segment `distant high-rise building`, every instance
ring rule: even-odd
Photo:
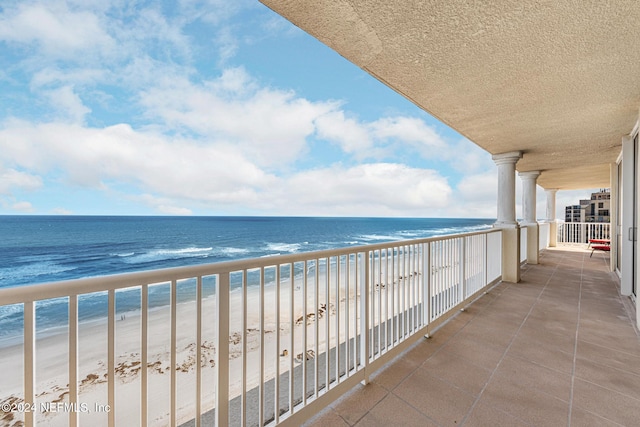
[[[611,195],[609,189],[602,189],[598,192],[592,193],[590,199],[581,199],[579,205],[566,206],[565,211],[565,222],[610,222],[610,199]]]
[[[583,220],[582,213],[585,212],[581,209],[581,205],[569,205],[571,206],[566,206],[565,211],[565,222],[584,222]]]

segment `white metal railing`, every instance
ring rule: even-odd
[[[589,243],[589,239],[610,239],[610,223],[558,223],[557,243]]]
[[[550,235],[550,224],[547,222],[541,222],[537,225],[539,225],[539,248],[540,250],[545,249],[549,247]]]
[[[0,390],[2,410],[10,408],[13,419],[31,427],[39,417],[49,421],[65,416],[69,425],[175,425],[194,419],[197,427],[209,416],[218,425],[298,425],[361,381],[366,381],[371,373],[450,317],[501,278],[501,230],[488,231],[425,239],[151,271],[12,288],[0,290],[0,307],[13,307],[23,321],[23,328],[12,348],[8,343],[0,352],[22,349],[20,381],[16,384],[2,383]],[[54,306],[66,310],[69,318],[56,330],[42,331],[37,328],[43,312]],[[102,308],[106,318],[79,321],[79,313],[86,304]]]

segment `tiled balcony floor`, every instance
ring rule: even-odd
[[[421,341],[372,377],[369,385],[361,386],[308,422],[309,426],[485,426],[640,426],[640,339],[631,319],[636,314],[628,312],[619,293],[617,279],[610,273],[603,253],[595,253],[591,259],[585,249],[561,247],[543,252],[540,265],[523,267],[522,283],[502,283],[435,332],[432,338]]]

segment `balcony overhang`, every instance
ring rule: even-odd
[[[621,137],[630,133],[637,119],[640,102],[640,75],[636,67],[640,60],[640,11],[635,0],[608,2],[589,0],[578,2],[522,1],[467,3],[444,1],[421,2],[362,0],[260,0],[266,5],[387,85],[492,154],[514,151],[525,152],[517,167],[518,171],[542,170],[539,184],[547,188],[584,188],[609,186],[609,164],[615,162],[621,147]]]
[[[592,165],[569,168],[561,169],[548,169],[538,178],[537,184],[544,188],[555,188],[561,190],[569,190],[589,188],[606,188],[610,186],[610,164],[603,164],[601,165]]]

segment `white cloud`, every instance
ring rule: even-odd
[[[314,120],[337,107],[333,102],[312,102],[296,96],[293,92],[262,88],[252,81],[243,70],[231,70],[224,73],[221,78],[201,84],[194,84],[183,78],[174,79],[161,86],[154,87],[142,93],[140,102],[147,110],[149,114],[165,123],[169,127],[187,132],[194,132],[204,137],[227,141],[237,147],[258,165],[265,166],[281,166],[289,163],[298,157],[306,147],[306,138],[314,133]]]
[[[454,195],[455,203],[450,206],[448,211],[451,216],[466,217],[495,218],[497,210],[497,173],[495,168],[476,174],[464,176],[459,182],[456,187]]]
[[[91,68],[84,68],[64,71],[57,67],[46,67],[34,72],[31,82],[31,86],[32,90],[37,90],[50,85],[58,85],[69,86],[94,84],[97,82],[103,81],[108,78],[108,73],[105,69]]]
[[[187,208],[181,207],[175,205],[173,200],[169,199],[170,198],[159,197],[149,194],[145,194],[133,197],[132,199],[140,201],[149,206],[150,206],[159,212],[168,215],[174,215],[185,216],[192,215],[192,210]]]
[[[256,192],[273,183],[274,177],[262,171],[249,161],[233,146],[220,144],[204,144],[193,140],[170,138],[159,134],[139,132],[126,125],[113,126],[102,129],[95,129],[61,123],[35,125],[21,121],[12,121],[0,131],[0,154],[5,162],[44,174],[52,172],[62,173],[69,182],[79,186],[102,189],[109,180],[127,183],[168,196],[186,199],[225,203],[235,203],[255,196]]]
[[[33,213],[35,210],[30,202],[26,201],[21,201],[13,204],[11,207],[12,210],[23,213]]]
[[[399,116],[401,117],[394,117],[382,118],[376,121],[371,124],[372,132],[377,138],[399,140],[405,143],[409,143],[413,145],[423,153],[428,153],[424,150],[442,149],[446,145],[434,129],[426,124],[423,120],[416,118]]]
[[[0,40],[17,43],[35,44],[47,55],[69,58],[81,52],[89,52],[97,48],[102,49],[110,49],[113,45],[113,40],[104,30],[97,16],[88,11],[70,11],[64,1],[52,1],[45,4],[19,4],[14,8],[6,7],[0,19]]]
[[[302,172],[289,178],[283,190],[281,204],[288,203],[296,214],[315,215],[332,215],[395,216],[411,214],[429,216],[431,210],[446,207],[450,202],[451,189],[446,179],[433,170],[412,168],[405,165],[386,163],[373,163],[346,168],[338,165],[333,167]]]
[[[84,117],[91,112],[91,109],[85,106],[77,93],[76,94],[71,86],[65,86],[60,88],[51,90],[45,92],[47,97],[49,98],[49,102],[53,105],[60,116],[68,118],[71,122],[80,123],[84,122]]]
[[[65,208],[59,207],[57,207],[51,210],[51,214],[56,215],[72,215],[73,213],[73,211]]]
[[[41,188],[43,184],[42,178],[39,176],[31,174],[13,169],[3,169],[0,165],[0,195],[2,194],[6,195],[11,194],[14,189],[26,190],[31,191]]]
[[[233,34],[230,28],[226,27],[219,30],[217,37],[215,39],[215,44],[217,45],[219,54],[218,55],[218,60],[221,65],[226,63],[230,59],[237,53],[239,46],[239,42]]]
[[[496,170],[490,170],[482,173],[463,177],[457,186],[458,192],[463,199],[472,202],[487,200],[496,200],[497,194],[497,185],[498,183]]]
[[[449,205],[452,191],[446,179],[433,170],[420,169],[392,163],[375,163],[346,167],[338,165],[306,171],[292,172],[288,177],[279,177],[261,170],[234,145],[172,138],[155,133],[135,130],[126,125],[95,129],[64,123],[34,125],[26,122],[14,120],[6,123],[0,134],[0,155],[5,163],[44,175],[53,173],[73,185],[98,189],[127,185],[133,188],[131,197],[165,214],[191,214],[196,205],[211,211],[224,212],[247,208],[262,212],[318,215],[362,215],[373,216],[414,214],[430,216],[434,209],[443,209]],[[21,174],[22,180],[27,183],[30,175]]]
[[[450,148],[434,129],[419,118],[402,116],[386,117],[370,122],[362,121],[346,116],[343,110],[334,110],[320,117],[316,121],[318,136],[338,144],[345,153],[351,154],[357,159],[380,159],[386,156],[392,156],[395,151],[414,152],[424,159],[440,158],[446,160],[453,158],[452,154],[447,154],[447,150],[454,152]]]
[[[441,151],[442,158],[450,164],[456,172],[467,174],[473,174],[482,173],[486,171],[495,171],[496,167],[494,162],[490,156],[492,155],[467,139],[463,139],[451,144],[445,149]]]
[[[318,136],[323,139],[337,143],[345,153],[354,154],[359,158],[373,157],[372,149],[373,141],[369,131],[366,126],[358,122],[354,119],[345,117],[344,111],[331,111],[315,119]]]

